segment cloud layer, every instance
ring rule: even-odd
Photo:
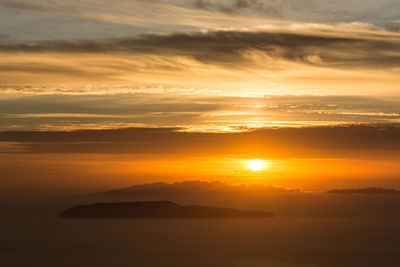
[[[271,127],[298,127],[323,125],[358,124],[396,123],[400,122],[399,98],[387,97],[335,96],[279,96],[247,97],[218,95],[222,92],[203,91],[178,89],[151,89],[137,90],[133,89],[128,93],[102,94],[90,94],[101,89],[96,88],[78,91],[77,94],[59,94],[63,91],[53,91],[51,95],[45,88],[36,95],[23,94],[19,93],[15,96],[10,96],[0,99],[0,130],[7,130],[17,129],[24,130],[71,130],[131,127],[136,126],[159,127],[182,127],[185,131],[216,132],[233,132],[250,130],[254,128]],[[28,93],[34,89],[29,86]]]
[[[107,130],[92,130],[69,132],[39,132],[21,131],[0,132],[0,142],[5,142],[12,145],[3,149],[3,153],[54,154],[116,154],[173,155],[181,156],[186,155],[232,157],[232,156],[241,158],[256,157],[272,159],[312,159],[335,158],[358,159],[390,159],[399,158],[400,143],[398,139],[400,128],[398,124],[396,125],[355,126],[341,127],[318,127],[310,128],[262,129],[241,133],[192,133],[182,132],[177,128],[138,128]]]
[[[212,64],[231,65],[246,62],[246,52],[262,53],[270,58],[276,58],[319,66],[369,68],[393,68],[400,65],[400,36],[394,35],[385,39],[380,36],[370,36],[366,34],[341,36],[336,33],[315,35],[307,33],[287,32],[249,31],[213,31],[205,33],[179,33],[168,35],[146,35],[140,38],[122,39],[100,42],[91,41],[71,42],[56,42],[50,41],[31,44],[4,44],[0,46],[0,50],[4,52],[24,52],[37,53],[42,52],[65,53],[126,53],[169,56],[181,56],[193,58],[201,63]]]

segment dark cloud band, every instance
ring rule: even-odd
[[[256,155],[272,157],[305,156],[305,157],[320,156],[338,157],[375,155],[382,153],[381,157],[399,155],[400,143],[399,139],[400,131],[399,125],[380,124],[382,125],[335,127],[324,127],[273,129],[262,129],[249,132],[237,133],[195,133],[179,132],[180,128],[139,128],[108,130],[92,130],[68,132],[44,132],[24,131],[0,132],[0,142],[12,142],[19,153],[76,153],[155,154],[205,153],[210,154],[242,154],[251,153]]]
[[[179,33],[167,35],[146,35],[136,38],[117,39],[105,41],[87,41],[71,42],[61,41],[57,42],[51,41],[28,44],[0,44],[0,52],[49,52],[72,53],[124,53],[181,56],[191,57],[201,62],[209,64],[233,65],[242,62],[249,61],[244,54],[248,51],[257,51],[265,54],[272,58],[280,58],[286,60],[321,66],[369,68],[392,68],[400,65],[400,41],[391,39],[386,40],[358,37],[342,37],[331,35],[318,35],[290,33],[279,33],[260,31],[214,31],[205,33]]]

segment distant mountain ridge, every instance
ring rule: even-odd
[[[210,206],[200,206],[194,205],[188,206],[184,206],[168,201],[144,201],[142,202],[110,203],[100,203],[89,205],[84,205],[71,207],[60,213],[60,217],[64,218],[87,219],[105,219],[148,218],[228,218],[249,217],[253,218],[272,217],[275,215],[270,212],[242,210],[227,208],[218,208]]]
[[[267,185],[255,184],[247,185],[243,184],[237,185],[232,185],[216,181],[215,182],[195,181],[184,181],[170,184],[162,182],[148,184],[136,185],[131,187],[103,192],[106,194],[130,194],[134,193],[141,194],[151,193],[170,194],[191,194],[214,193],[256,193],[260,194],[275,193],[291,193],[300,192],[300,189],[288,189]]]
[[[352,193],[367,194],[388,193],[400,193],[400,191],[399,191],[395,189],[389,189],[374,187],[368,187],[366,188],[360,188],[340,189],[334,189],[327,191],[327,193],[340,194],[348,194]]]

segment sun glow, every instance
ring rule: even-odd
[[[257,159],[247,160],[247,167],[252,170],[255,171],[259,171],[265,168],[267,164],[267,162],[263,160]]]

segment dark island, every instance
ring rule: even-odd
[[[60,214],[60,217],[64,218],[87,219],[105,219],[148,218],[233,218],[244,217],[259,218],[272,217],[275,215],[269,212],[241,210],[226,208],[219,208],[208,206],[184,206],[168,201],[157,201],[155,202],[140,202],[118,203],[100,203],[89,205],[75,206],[67,209]]]
[[[369,187],[367,188],[360,188],[340,189],[334,189],[327,191],[327,193],[334,194],[386,194],[388,193],[390,194],[397,193],[395,194],[400,193],[400,191],[399,191],[395,189],[390,189],[374,187]]]

